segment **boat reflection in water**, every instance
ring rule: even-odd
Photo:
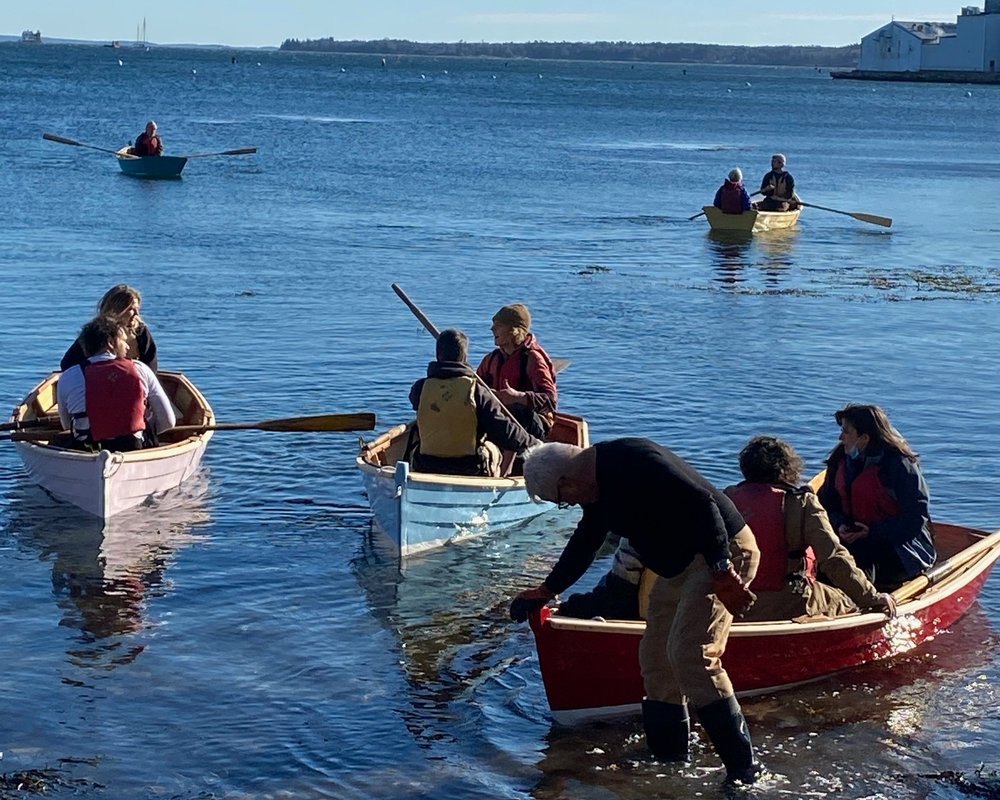
[[[758,278],[762,279],[762,284],[759,288],[763,291],[776,288],[784,281],[788,270],[792,265],[795,244],[800,232],[799,228],[794,227],[755,234],[737,231],[710,230],[708,234],[709,252],[717,275],[716,282],[735,288],[741,284],[746,284]]]
[[[7,530],[21,547],[37,553],[41,561],[51,562],[53,594],[63,615],[58,625],[79,629],[80,635],[67,655],[76,666],[110,668],[134,660],[145,647],[132,637],[150,626],[146,616],[148,603],[170,589],[166,571],[178,550],[198,540],[197,530],[211,522],[206,503],[209,493],[207,470],[202,470],[180,487],[140,507],[121,513],[107,523],[83,514],[66,513],[66,509],[55,506],[40,488],[24,483],[13,490]]]

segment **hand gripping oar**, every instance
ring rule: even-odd
[[[191,159],[194,158],[210,157],[215,156],[229,156],[253,154],[257,152],[257,147],[249,147],[247,148],[241,148],[212,153],[204,153],[187,155],[178,157]]]
[[[137,158],[137,156],[126,154],[120,154],[117,150],[101,147],[79,142],[68,138],[49,133],[43,133],[43,139],[72,146],[85,148],[113,154],[120,157],[133,158]]]
[[[849,212],[821,206],[814,204],[801,201],[798,201],[801,206],[813,208],[830,212],[849,216],[860,221],[885,227],[891,227],[892,223],[892,219],[887,217],[857,212]]]

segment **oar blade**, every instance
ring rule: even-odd
[[[553,371],[557,374],[562,372],[571,365],[571,360],[564,358],[552,358]]]
[[[50,133],[46,132],[41,136],[46,140],[78,147],[83,146],[80,142]]]
[[[851,213],[852,217],[861,221],[872,224],[882,226],[887,228],[892,226],[892,219],[887,217],[862,213]]]
[[[328,414],[263,421],[254,426],[262,430],[281,432],[318,432],[359,431],[374,430],[376,423],[375,413],[367,412],[341,414]]]

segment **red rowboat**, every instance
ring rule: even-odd
[[[898,603],[898,617],[891,620],[878,613],[859,613],[837,618],[800,618],[794,621],[734,623],[724,658],[725,666],[740,696],[767,693],[818,680],[843,670],[905,653],[946,630],[972,606],[1000,554],[1000,531],[989,534],[969,528],[935,523],[935,541],[941,561],[926,574],[912,580],[893,593]],[[567,725],[592,719],[637,713],[644,694],[637,649],[646,623],[562,618],[549,607],[531,616],[542,677],[554,721]]]

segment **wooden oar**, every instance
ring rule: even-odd
[[[924,574],[909,581],[892,593],[892,597],[898,605],[911,599],[931,587],[952,576],[960,570],[969,566],[989,551],[1000,544],[1000,529],[980,540],[951,558],[937,565]]]
[[[219,423],[212,425],[196,425],[176,426],[160,434],[171,433],[188,435],[210,431],[241,430],[258,430],[274,432],[319,432],[362,431],[373,430],[376,424],[376,415],[370,411],[344,414],[329,414],[266,420],[257,422]],[[61,435],[69,435],[69,431],[52,430],[45,431],[18,431],[5,436],[0,436],[0,441],[45,441]]]
[[[72,146],[86,148],[113,154],[120,157],[133,158],[137,158],[137,156],[126,154],[119,154],[117,150],[101,147],[83,143],[64,137],[49,133],[43,133],[43,139]]]
[[[16,431],[35,428],[52,428],[57,430],[60,425],[60,419],[58,415],[52,415],[24,421],[0,423],[0,431]]]
[[[376,416],[371,411],[345,414],[329,414],[266,420],[258,422],[219,423],[212,425],[200,425],[177,426],[169,430],[170,433],[183,433],[187,434],[210,431],[233,430],[257,430],[277,432],[324,432],[373,430],[376,423]]]
[[[217,156],[229,156],[253,154],[257,152],[257,147],[248,147],[212,153],[204,153],[179,156],[187,159]]]
[[[702,211],[688,218],[687,217],[688,221],[692,221],[706,214],[706,211],[702,210]],[[752,198],[762,193],[758,191],[748,196]]]
[[[887,217],[857,212],[849,212],[821,206],[799,200],[801,206],[813,208],[830,212],[849,216],[860,221],[885,227],[891,227],[892,223],[892,219]]]

